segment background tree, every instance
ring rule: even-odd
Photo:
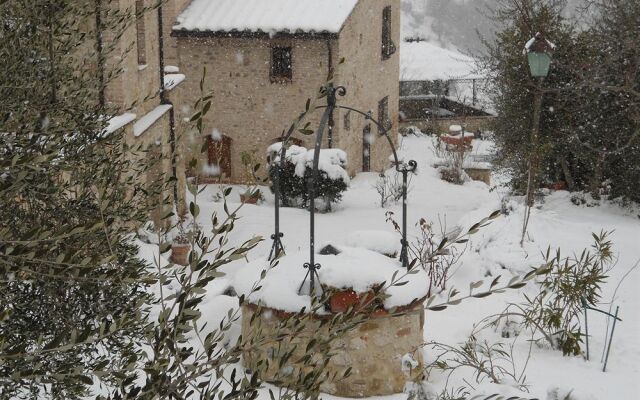
[[[632,0],[598,0],[587,7],[590,28],[579,34],[577,40],[587,57],[578,65],[580,78],[572,111],[574,130],[565,133],[570,137],[574,155],[569,169],[582,183],[581,187],[591,192],[594,197],[599,198],[601,193],[607,193],[614,197],[620,196],[636,202],[640,201],[640,192],[636,183],[640,181],[640,122],[640,46],[638,42],[640,27],[637,22],[640,18],[640,3]]]
[[[489,55],[484,60],[495,82],[493,96],[498,115],[494,128],[499,149],[497,162],[499,166],[513,172],[512,186],[518,193],[524,191],[528,166],[526,162],[531,151],[537,151],[540,157],[537,180],[542,185],[563,181],[569,190],[588,191],[597,199],[603,193],[636,201],[640,198],[636,184],[640,167],[637,161],[640,99],[638,95],[639,47],[636,40],[640,32],[636,22],[640,12],[638,3],[630,0],[596,0],[588,9],[589,24],[577,29],[577,21],[569,21],[562,16],[566,3],[561,0],[502,0],[495,12],[496,19],[503,26],[493,43],[486,43]],[[556,44],[551,70],[541,89],[544,93],[539,142],[534,150],[530,140],[522,140],[531,131],[533,94],[535,87],[530,77],[526,58],[522,53],[524,43],[538,31],[543,32],[547,38]]]
[[[498,114],[494,128],[499,149],[497,162],[499,166],[510,169],[513,173],[512,185],[517,191],[525,192],[528,167],[527,161],[532,150],[529,136],[533,117],[531,109],[537,87],[530,75],[527,60],[523,53],[525,43],[539,31],[556,44],[557,50],[554,54],[553,68],[545,81],[544,87],[558,87],[565,86],[571,82],[571,71],[557,66],[554,60],[570,58],[572,54],[571,38],[572,28],[561,14],[564,2],[557,0],[534,1],[530,0],[502,0],[495,12],[495,17],[502,25],[502,30],[498,32],[494,43],[487,43],[489,56],[485,59],[495,85],[492,95]],[[557,94],[545,94],[543,101],[538,151],[541,158],[541,164],[546,164],[551,156],[550,148],[559,126],[567,116],[566,103],[567,99]]]

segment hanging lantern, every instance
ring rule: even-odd
[[[555,45],[549,41],[545,39],[542,33],[538,32],[525,46],[524,52],[527,56],[531,74],[533,77],[542,78],[548,76],[552,59],[551,53],[555,49]]]

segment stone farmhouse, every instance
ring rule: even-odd
[[[102,100],[115,109],[123,112],[109,121],[107,133],[123,129],[126,143],[135,150],[133,156],[140,165],[147,165],[146,178],[139,184],[147,188],[160,184],[175,174],[177,180],[174,184],[174,190],[167,188],[162,196],[176,202],[178,209],[184,210],[185,177],[183,164],[180,160],[180,153],[177,145],[174,103],[179,103],[181,84],[185,79],[184,75],[178,74],[175,66],[168,65],[165,59],[166,53],[175,54],[174,47],[169,42],[172,25],[179,10],[186,5],[184,0],[170,0],[155,8],[155,0],[118,0],[109,2],[111,9],[115,12],[130,16],[132,21],[120,37],[107,30],[102,31],[100,47],[112,49],[106,58],[104,70],[109,71],[119,68],[121,72],[114,77],[104,77],[108,82]],[[174,172],[172,160],[176,160]]]
[[[486,95],[488,79],[477,67],[473,58],[449,49],[445,49],[421,40],[403,41],[400,51],[400,102],[401,128],[416,126],[425,131],[436,130],[447,133],[450,125],[463,125],[467,131],[473,132],[486,130],[493,118],[492,110]]]
[[[307,98],[314,98],[331,73],[334,84],[347,87],[347,95],[339,101],[354,108],[372,112],[373,118],[393,126],[392,137],[397,137],[399,82],[400,0],[192,0],[176,18],[172,31],[173,43],[168,58],[187,78],[180,88],[182,106],[175,110],[182,122],[194,111],[189,109],[200,97],[200,81],[206,67],[205,90],[212,91],[212,108],[203,121],[205,134],[201,137],[184,123],[180,129],[187,149],[185,157],[199,157],[200,167],[189,174],[204,177],[221,178],[225,181],[240,182],[245,178],[243,155],[251,154],[264,166],[267,147],[276,141],[304,109]],[[352,175],[361,171],[378,171],[389,166],[389,144],[380,139],[377,128],[363,117],[339,110],[330,119],[330,131],[323,145],[328,148],[341,148],[349,155],[348,172]],[[310,119],[310,128],[316,128],[320,118],[319,112]],[[299,144],[310,146],[312,139],[298,135]]]

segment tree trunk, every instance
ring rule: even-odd
[[[575,184],[569,164],[564,156],[560,156],[558,160],[561,166],[563,173],[564,178],[567,185],[567,189],[570,191],[574,191],[575,189]]]
[[[596,163],[595,163],[593,175],[590,181],[590,192],[593,198],[599,201],[601,197],[599,192],[602,182],[602,167],[604,162],[604,158],[605,158],[603,154],[599,154]]]

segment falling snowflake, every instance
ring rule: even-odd
[[[364,135],[364,141],[369,144],[373,144],[375,141],[375,137],[373,134],[369,133]]]
[[[214,128],[210,135],[211,139],[215,141],[221,141],[222,139],[222,133],[216,128]]]
[[[239,65],[243,65],[244,63],[244,52],[240,51],[237,51],[235,55],[236,63]]]
[[[204,164],[202,171],[204,175],[211,177],[215,177],[220,176],[221,172],[220,168],[218,165],[214,164],[206,164],[205,166]]]

